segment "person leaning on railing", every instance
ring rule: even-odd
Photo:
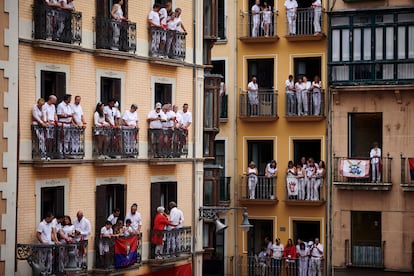
[[[111,239],[113,237],[113,233],[112,224],[110,221],[106,221],[104,226],[101,228],[100,232],[99,249],[99,253],[101,262],[105,267],[109,266],[110,262],[108,256],[109,258],[109,254]]]
[[[286,245],[284,249],[283,256],[285,258],[286,262],[286,270],[288,275],[294,275],[295,271],[296,253],[296,247],[293,243],[293,240],[289,238]]]
[[[108,158],[110,157],[105,155],[108,145],[109,141],[107,133],[106,134],[105,128],[111,127],[110,126],[110,124],[105,120],[104,109],[104,105],[102,102],[98,102],[96,106],[96,109],[94,115],[94,122],[95,130],[94,134],[97,142],[98,156],[99,159],[110,159]]]
[[[155,258],[158,259],[162,259],[164,243],[164,237],[163,232],[169,223],[170,223],[168,219],[166,214],[164,213],[165,209],[165,208],[161,206],[157,208],[157,213],[154,219],[153,234],[151,238],[151,242],[155,245]]]
[[[40,156],[42,160],[46,160],[47,158],[45,139],[45,132],[44,127],[46,127],[47,123],[44,119],[44,111],[43,107],[45,103],[45,101],[43,98],[39,98],[34,106],[32,110],[32,121],[33,129],[35,133],[39,143],[38,147],[39,147]]]

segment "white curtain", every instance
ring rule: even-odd
[[[386,30],[386,59],[394,59],[394,31],[393,27],[387,27]]]
[[[371,60],[371,29],[369,28],[365,28],[364,31],[364,44],[363,55],[364,55],[363,59],[366,60]]]
[[[361,60],[361,29],[354,29],[353,34],[353,60],[356,61]]]
[[[375,58],[378,60],[382,60],[383,58],[383,28],[376,28],[375,37]]]

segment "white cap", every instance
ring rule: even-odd
[[[162,107],[161,103],[157,102],[159,103],[156,103],[155,108],[162,108]]]

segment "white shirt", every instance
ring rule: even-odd
[[[298,7],[297,1],[295,0],[286,0],[284,4],[284,6],[285,6],[287,10],[293,10]]]
[[[104,109],[104,114],[107,115],[109,123],[113,126],[115,125],[115,120],[114,120],[116,116],[116,111],[114,107],[111,108],[110,106],[105,106]]]
[[[249,93],[253,92],[257,93],[258,91],[258,86],[257,82],[255,83],[253,83],[252,81],[248,83],[248,91]]]
[[[45,114],[44,109],[44,104],[41,109],[41,110],[39,109],[37,104],[35,104],[32,111],[32,118],[33,122],[31,122],[35,125],[43,123],[43,119]]]
[[[112,213],[107,219],[107,221],[109,221],[113,224],[111,225],[115,225],[118,219],[118,217],[115,217]]]
[[[152,10],[149,14],[148,19],[155,25],[160,25],[160,19],[159,14],[155,11]]]
[[[322,9],[321,0],[317,0],[313,2],[312,5],[313,6],[314,6],[315,11],[321,11]]]
[[[294,93],[294,90],[290,89],[289,88],[289,87],[293,87],[295,86],[293,80],[291,82],[288,78],[288,80],[286,80],[285,85],[286,91],[289,95],[290,94]]]
[[[43,243],[53,244],[52,239],[52,223],[48,223],[44,220],[38,225],[37,232],[41,234],[41,239]]]
[[[60,115],[72,115],[73,113],[72,109],[69,104],[68,104],[63,101],[58,105],[57,110],[57,114]],[[58,120],[63,123],[68,124],[70,124],[72,120],[72,117],[66,117],[68,118],[60,117]]]
[[[272,247],[273,253],[273,258],[276,259],[281,259],[282,257],[282,255],[284,250],[284,246],[281,244],[277,245],[275,242],[275,245],[274,243]]]
[[[162,122],[163,129],[164,128],[172,128],[174,127],[175,119],[171,119],[173,118],[177,117],[176,116],[175,112],[174,112],[171,110],[166,113],[165,114],[167,118],[167,121],[166,122]]]
[[[69,8],[74,8],[74,1],[73,1],[69,3],[67,3],[67,0],[59,0],[60,4],[61,3],[63,2],[65,5],[66,6]]]
[[[311,87],[311,82],[309,81],[307,81],[303,83],[304,85],[304,90],[309,90]]]
[[[380,148],[374,149],[376,148],[372,148],[370,152],[371,163],[374,164],[380,163],[379,162],[380,158],[376,157],[373,156],[381,156],[381,150]]]
[[[176,18],[173,19],[167,22],[167,29],[173,31],[177,30],[176,20],[175,20]]]
[[[136,214],[129,213],[126,215],[125,220],[130,219],[131,221],[131,226],[134,231],[138,232],[139,230],[139,226],[143,225],[142,224],[141,214],[138,212],[134,213]]]
[[[62,227],[61,223],[58,223],[56,218],[54,218],[51,223],[52,228],[54,228],[57,234],[62,228]]]
[[[100,234],[101,232],[101,237],[108,237],[113,234],[113,229],[110,227],[108,230],[104,225],[101,229]]]
[[[185,128],[187,128],[190,122],[191,124],[192,122],[192,116],[191,112],[188,111],[184,113],[182,110],[180,111],[179,112],[182,117],[182,123]]]
[[[55,119],[56,109],[54,104],[50,104],[50,105],[46,102],[43,107],[43,110],[45,113],[46,122],[47,121],[50,123],[54,122]]]
[[[159,11],[159,17],[161,20],[161,24],[164,28],[165,25],[166,27],[168,14],[166,8],[161,8]]]
[[[99,113],[96,111],[94,114],[94,124],[96,127],[109,126],[109,123],[105,121],[105,117],[100,117]]]
[[[317,248],[313,248],[310,252],[310,255],[313,257],[321,258],[323,255],[323,245],[319,243],[317,244],[319,245],[314,245],[316,244],[312,245]],[[321,251],[320,253],[318,250],[318,249]]]
[[[168,119],[167,118],[163,111],[161,109],[159,113],[156,112],[156,110],[151,110],[153,111],[150,111],[147,118],[149,119],[160,118],[160,120],[156,120],[150,121],[150,126],[149,124],[150,129],[160,129],[162,128],[162,124],[161,121],[162,120],[164,120]]]
[[[174,18],[175,30],[177,31],[181,31],[182,20],[181,17],[176,17]]]
[[[255,4],[256,5],[253,5],[251,10],[252,12],[253,21],[260,21],[260,6],[259,6]]]
[[[175,207],[170,210],[170,223],[172,228],[182,228],[183,226],[184,219],[183,212],[179,209],[176,207]]]
[[[179,113],[181,112],[177,112],[176,114],[176,118],[175,121],[176,127],[177,127],[183,123],[183,118],[181,114]]]
[[[69,235],[74,233],[75,232],[75,228],[74,225],[66,225],[62,227],[62,232],[64,233],[65,237],[61,237],[61,238],[72,239],[69,236]]]
[[[87,240],[91,232],[91,225],[89,221],[89,220],[84,217],[83,217],[79,223],[78,218],[76,218],[73,224],[74,225],[76,230],[80,232],[83,237],[84,240]]]
[[[72,109],[73,117],[74,122],[78,125],[81,125],[82,121],[83,112],[82,108],[80,104],[77,105],[73,103],[73,104],[70,105],[71,109]]]
[[[130,110],[126,110],[128,111],[125,111],[122,117],[122,121],[123,120],[129,125],[127,126],[132,126],[136,127],[137,126],[138,116],[137,112],[131,112]]]

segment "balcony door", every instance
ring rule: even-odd
[[[257,76],[257,81],[259,90],[274,90],[274,58],[269,58],[267,59],[252,59],[247,61],[248,66],[247,75],[248,73],[247,79],[249,83],[253,75]],[[247,82],[246,87],[247,89]]]
[[[114,1],[112,0],[96,0],[96,5],[97,9],[96,12],[97,12],[96,16],[98,17],[102,17],[111,18],[111,15],[110,15],[112,7],[114,3]],[[122,6],[121,5],[123,13],[126,18],[128,17],[127,11],[129,10],[127,8],[128,4],[128,0],[124,0]]]
[[[273,140],[251,140],[247,142],[248,144],[248,159],[246,164],[248,165],[251,161],[255,162],[257,168],[259,173],[259,175],[264,175],[266,166],[270,161],[274,159],[273,153],[274,149]]]
[[[307,159],[306,160],[312,157],[315,161],[315,162],[319,162],[321,159],[321,140],[302,140],[298,139],[293,141],[294,147],[294,160],[291,160],[295,163],[297,163],[300,161],[301,157],[305,157]]]
[[[249,219],[249,222],[253,225],[247,234],[248,236],[248,256],[253,256],[259,253],[261,249],[262,246],[264,246],[264,238],[267,237],[272,241],[274,241],[273,233],[274,233],[273,225],[273,220],[265,220]]]
[[[382,113],[349,113],[348,117],[349,129],[349,136],[348,155],[351,157],[369,157],[370,150],[374,142],[378,142],[380,148],[382,148],[382,128],[383,122],[382,117]]]
[[[298,220],[294,220],[296,221],[293,221],[293,240],[295,244],[298,238],[306,242],[315,240],[315,238],[320,238],[322,244],[323,242],[324,237],[321,237],[321,223],[322,222],[318,221]]]
[[[64,194],[64,186],[57,186],[53,187],[45,187],[41,188],[41,214],[40,221],[43,219],[48,212],[52,212],[54,216],[61,215],[65,215],[64,210],[64,201],[65,203]]]

